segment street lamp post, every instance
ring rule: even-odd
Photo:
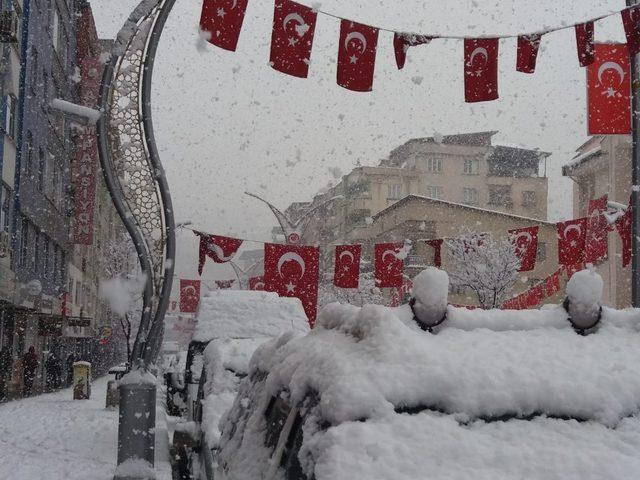
[[[632,220],[632,305],[637,308],[640,307],[640,196],[638,189],[640,188],[640,117],[640,79],[639,64],[637,55],[631,55],[630,61],[631,73],[631,96],[632,126],[632,181],[631,198]],[[637,4],[639,0],[627,0],[627,6],[631,7]]]
[[[172,285],[175,259],[175,226],[172,203],[164,170],[160,161],[154,135],[151,107],[151,88],[154,60],[161,33],[175,0],[142,0],[131,14],[118,34],[109,60],[104,69],[100,90],[99,105],[100,115],[97,121],[98,150],[105,183],[119,215],[133,242],[145,281],[141,320],[129,361],[130,371],[120,382],[120,404],[118,442],[118,466],[115,476],[116,480],[137,480],[153,478],[155,427],[156,390],[155,379],[150,372],[160,350],[164,326],[164,318],[168,305]]]

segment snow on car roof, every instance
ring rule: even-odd
[[[196,317],[196,325],[192,340],[200,342],[207,342],[215,338],[237,338],[274,337],[290,330],[305,333],[309,330],[308,321],[300,301],[296,298],[282,298],[272,292],[230,290],[212,291],[202,298]]]
[[[560,307],[540,311],[486,312],[449,308],[448,319],[437,334],[424,333],[414,326],[408,308],[393,309],[370,305],[360,308],[332,303],[321,312],[318,325],[309,335],[285,343],[274,341],[258,349],[252,360],[252,367],[269,373],[267,386],[272,395],[283,389],[290,391],[292,403],[300,401],[312,390],[319,393],[321,414],[325,420],[334,425],[347,421],[392,415],[397,408],[425,407],[475,418],[490,418],[542,414],[594,420],[611,427],[640,409],[640,314],[637,310],[619,311],[604,309],[601,325],[597,333],[582,337],[574,332]],[[543,326],[534,329],[536,317]],[[504,320],[503,325],[495,324],[499,316]]]

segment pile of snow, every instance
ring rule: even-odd
[[[598,320],[602,297],[603,287],[603,279],[592,269],[585,269],[574,274],[569,281],[566,288],[567,296],[569,300],[569,313],[574,324],[579,328],[589,328],[594,326]]]
[[[413,281],[413,296],[415,300],[413,307],[416,316],[422,324],[428,327],[438,324],[447,312],[449,283],[449,277],[445,271],[433,267],[429,267],[418,274]]]
[[[251,378],[267,377],[241,392],[235,402],[249,406],[250,417],[227,418],[219,458],[229,469],[222,478],[238,480],[261,478],[272,453],[264,448],[264,409],[270,397],[284,394],[290,405],[299,406],[310,398],[318,398],[306,417],[303,443],[299,457],[308,477],[319,480],[364,479],[416,479],[429,472],[430,478],[452,479],[537,478],[613,479],[634,477],[640,465],[636,452],[640,446],[640,421],[635,417],[640,408],[640,311],[604,309],[599,331],[585,337],[576,334],[561,307],[525,312],[448,309],[448,318],[435,335],[420,331],[407,308],[363,307],[333,304],[322,309],[315,330],[302,338],[287,334],[258,348],[250,363]],[[415,410],[422,413],[400,413]]]
[[[196,326],[192,340],[200,342],[207,342],[215,338],[247,338],[264,337],[271,338],[290,330],[305,333],[309,330],[308,321],[300,300],[296,298],[281,298],[276,293],[260,291],[220,290],[211,292],[202,298],[196,317]]]

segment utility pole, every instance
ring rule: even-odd
[[[631,100],[632,122],[632,182],[631,197],[632,219],[632,307],[640,308],[640,197],[640,193],[638,190],[640,187],[640,151],[639,147],[640,137],[640,74],[638,71],[639,64],[637,55],[631,55],[630,61],[631,77]],[[631,7],[637,4],[639,0],[627,0],[627,6]]]

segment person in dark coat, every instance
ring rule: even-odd
[[[62,387],[62,362],[58,355],[54,354],[53,367],[53,388],[58,389]]]
[[[24,379],[24,385],[23,396],[27,397],[31,395],[34,382],[39,364],[37,356],[35,352],[35,348],[32,346],[24,356],[23,359],[24,370],[23,375]]]
[[[76,361],[75,357],[72,352],[67,356],[66,363],[66,382],[67,386],[69,386],[73,384],[73,365]]]

